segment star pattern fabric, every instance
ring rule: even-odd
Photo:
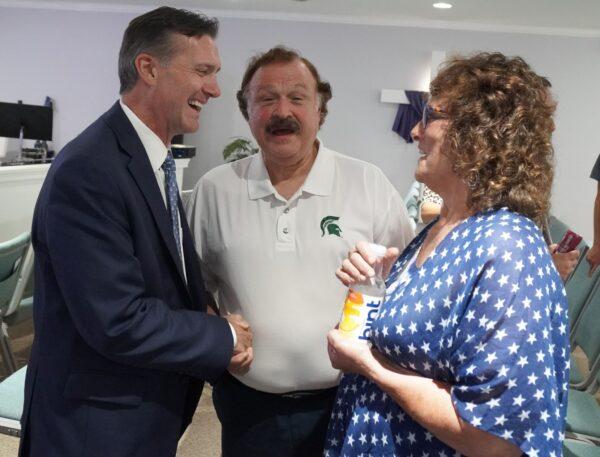
[[[539,230],[530,219],[503,209],[477,213],[452,230],[420,268],[409,263],[425,238],[427,228],[410,244],[396,262],[386,282],[386,298],[372,327],[371,339],[374,347],[396,364],[426,377],[450,383],[452,400],[458,414],[471,425],[516,444],[529,457],[557,457],[562,455],[569,375],[569,349],[566,293]],[[461,455],[439,440],[402,410],[392,398],[367,379],[355,374],[345,374],[342,378],[329,425],[324,456],[354,456],[453,457]]]
[[[165,174],[165,189],[167,204],[167,209],[170,217],[173,233],[177,248],[177,250],[180,260],[182,260],[182,250],[179,224],[178,201],[178,197],[179,193],[176,178],[176,166],[175,161],[170,150],[169,150],[166,158],[161,167]]]

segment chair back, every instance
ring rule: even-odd
[[[597,280],[583,307],[581,312],[572,330],[572,346],[580,348],[586,356],[588,362],[589,372],[584,381],[574,388],[586,388],[593,382],[595,377],[600,375],[600,332],[598,328],[600,320],[600,281]]]
[[[574,331],[572,340],[574,345],[579,346],[583,351],[589,360],[590,364],[600,356],[600,333],[599,329],[600,321],[600,281],[597,281],[583,307],[582,311],[573,328]]]
[[[580,256],[577,264],[570,277],[565,285],[567,296],[569,316],[569,320],[571,328],[571,335],[573,335],[576,326],[581,313],[595,285],[600,277],[600,269],[597,269],[590,279],[588,275],[589,271],[589,266],[585,258],[587,246]]]
[[[26,232],[6,242],[0,243],[0,317],[4,314],[12,298],[24,264],[24,258],[27,252],[30,242],[30,234]]]
[[[22,304],[27,303],[32,304],[34,291],[34,277],[33,273],[34,261],[34,251],[33,247],[30,243],[20,264],[20,273],[17,280],[12,297],[7,307],[4,312],[4,317],[8,318],[14,314]],[[10,324],[9,319],[5,319],[5,322]]]

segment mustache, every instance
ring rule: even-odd
[[[270,120],[266,127],[266,131],[269,133],[273,133],[278,130],[289,130],[295,133],[300,130],[300,126],[297,121],[290,117],[283,118],[278,116],[273,116]]]

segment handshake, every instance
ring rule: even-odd
[[[228,369],[230,373],[241,375],[247,373],[253,360],[252,337],[252,332],[248,323],[238,314],[231,314],[224,317],[233,328],[236,334],[237,340],[234,348],[233,353]]]

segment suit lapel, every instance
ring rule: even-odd
[[[160,234],[167,247],[173,262],[175,265],[184,284],[185,280],[182,264],[179,257],[170,220],[152,168],[146,152],[135,130],[120,106],[118,101],[105,115],[105,120],[114,132],[122,148],[131,158],[128,169],[145,199],[149,207]]]

